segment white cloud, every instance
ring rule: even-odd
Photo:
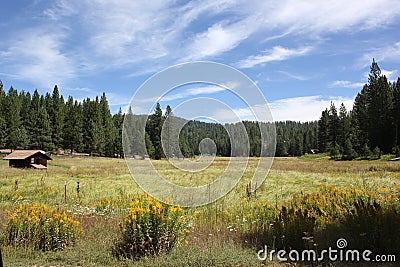
[[[331,83],[330,87],[335,87],[352,88],[359,88],[361,89],[364,85],[364,83],[355,83],[350,81],[344,80],[338,80]]]
[[[196,96],[198,95],[211,94],[219,92],[226,90],[226,89],[220,86],[214,85],[216,86],[210,86],[191,88],[187,89],[183,92],[170,95],[166,95],[166,96],[161,98],[161,101],[171,101],[188,97]]]
[[[7,64],[8,70],[18,79],[23,80],[27,80],[38,86],[42,86],[47,88],[51,88],[56,84],[63,84],[68,80],[76,76],[75,68],[73,60],[67,54],[63,53],[62,48],[63,41],[65,37],[63,34],[47,33],[40,30],[32,30],[30,31],[25,31],[23,35],[13,40],[10,46],[2,57]]]
[[[345,0],[312,2],[287,0],[276,2],[254,1],[208,1],[190,2],[183,5],[160,0],[152,1],[145,4],[136,1],[122,0],[115,3],[102,0],[74,2],[60,0],[44,11],[47,16],[70,28],[72,32],[81,30],[86,34],[88,42],[82,44],[89,53],[80,55],[88,58],[89,64],[98,68],[122,66],[128,64],[158,60],[157,64],[163,63],[167,65],[185,60],[197,60],[217,56],[234,49],[254,35],[260,35],[264,41],[273,36],[281,36],[306,34],[312,38],[318,35],[345,30],[355,30],[380,27],[389,23],[400,13],[400,6],[396,1],[386,0],[382,2],[370,1],[352,1],[351,6]],[[201,31],[191,27],[194,22],[208,16],[210,25]],[[256,55],[249,59],[263,61],[280,60],[284,59],[268,59],[268,55]],[[285,48],[277,46],[271,55],[285,52]],[[233,16],[226,18],[227,12]],[[75,29],[77,24],[82,29]],[[101,61],[106,59],[107,64]]]
[[[386,77],[389,81],[393,81],[397,80],[398,74],[397,75],[398,71],[396,70],[389,70],[381,69],[381,74],[385,76],[386,76]]]
[[[396,81],[398,77],[398,70],[389,70],[381,69],[381,75],[387,76],[386,77],[388,81]],[[368,71],[369,72],[365,72],[363,76],[364,76],[365,80],[368,80],[370,72]]]
[[[234,50],[244,48],[249,43],[262,44],[276,39],[293,37],[303,43],[312,44],[322,36],[342,31],[355,32],[367,29],[376,29],[393,23],[400,13],[400,2],[396,0],[371,1],[355,0],[349,4],[347,0],[308,1],[304,0],[260,1],[253,0],[223,1],[191,1],[184,3],[159,0],[149,1],[144,4],[140,1],[122,0],[117,2],[100,0],[89,0],[75,1],[60,0],[49,3],[49,7],[42,8],[45,4],[30,5],[39,10],[29,10],[40,15],[23,22],[32,23],[32,34],[26,34],[27,30],[14,26],[12,35],[18,38],[4,38],[0,47],[1,61],[7,63],[7,71],[1,70],[11,77],[15,75],[41,86],[50,84],[70,81],[78,76],[83,76],[107,70],[117,70],[128,67],[138,73],[150,73],[184,60],[219,59],[222,55]],[[282,60],[311,53],[311,47],[300,47],[293,49],[281,46],[275,46],[270,50],[243,60],[239,64],[246,68],[271,61]],[[375,58],[400,58],[400,41],[393,45],[378,49],[379,55]]]
[[[400,13],[400,2],[393,0],[371,1],[357,0],[351,1],[351,4],[346,0],[309,1],[305,0],[286,0],[288,1],[271,2],[261,1],[256,7],[261,14],[265,13],[264,21],[268,23],[268,27],[282,28],[291,29],[292,33],[298,34],[302,34],[306,33],[315,35],[346,30],[356,31],[366,29],[377,28],[388,24]]]
[[[266,111],[268,107],[271,112],[273,120],[276,121],[285,121],[287,120],[304,122],[318,120],[323,110],[330,107],[331,100],[338,109],[342,102],[346,107],[347,110],[351,110],[353,105],[353,99],[339,96],[334,96],[325,98],[321,96],[307,96],[303,97],[297,97],[282,99],[270,102],[268,106],[262,105],[257,105],[250,108],[242,108],[234,109],[236,116],[231,116],[233,115],[218,109],[212,117],[218,121],[223,122],[236,122],[238,117],[242,120],[256,120],[253,111],[257,114],[263,114],[263,118],[256,118],[262,121],[269,121],[269,115]]]
[[[227,27],[223,27],[222,25],[218,23],[208,28],[207,31],[197,34],[192,44],[190,45],[188,59],[201,59],[206,58],[210,56],[214,56],[219,55],[236,47],[239,43],[247,38],[250,33],[240,24],[231,25]]]
[[[306,76],[290,73],[291,72],[282,71],[278,71],[278,72],[283,74],[293,79],[301,81],[309,80],[311,78]]]
[[[275,121],[283,121],[288,120],[299,121],[303,122],[308,121],[318,120],[321,114],[321,112],[330,106],[330,102],[333,101],[337,108],[338,108],[342,102],[346,106],[347,110],[351,110],[353,105],[353,98],[349,98],[337,96],[326,98],[321,97],[323,96],[307,96],[303,97],[297,97],[277,100],[270,103],[269,105]]]
[[[47,17],[53,20],[58,20],[64,17],[67,17],[77,13],[77,11],[73,6],[71,2],[72,1],[60,0],[54,2],[52,7],[48,8],[43,11],[43,14]]]
[[[371,65],[372,58],[374,58],[378,63],[383,61],[396,62],[400,60],[400,42],[396,42],[396,43],[388,45],[378,47],[374,47],[368,52],[362,55],[359,59],[357,63],[359,66],[366,67]]]
[[[281,61],[289,59],[295,57],[307,55],[313,49],[309,46],[293,49],[286,48],[279,46],[275,46],[270,50],[266,51],[262,54],[253,56],[250,56],[247,58],[238,62],[237,66],[241,68],[251,68],[257,65],[262,64],[269,62],[276,61]]]

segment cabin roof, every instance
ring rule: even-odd
[[[39,153],[43,155],[42,156],[48,160],[53,160],[48,156],[47,156],[45,152],[41,150],[14,150],[12,153],[2,159],[5,160],[23,160],[33,156]]]

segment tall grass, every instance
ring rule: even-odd
[[[265,264],[258,261],[256,255],[257,245],[273,239],[262,240],[261,230],[269,237],[278,236],[282,231],[290,232],[291,226],[308,217],[315,218],[314,231],[305,230],[316,239],[332,242],[334,233],[362,222],[370,222],[369,218],[364,216],[366,210],[377,217],[382,215],[389,222],[396,217],[395,213],[388,212],[393,206],[400,182],[400,166],[399,162],[372,161],[338,162],[323,158],[313,159],[284,158],[275,160],[271,170],[264,183],[255,193],[248,195],[246,189],[254,172],[257,160],[251,158],[242,179],[232,191],[219,201],[203,207],[185,210],[193,219],[193,230],[188,237],[188,244],[172,249],[168,254],[136,260],[120,260],[113,256],[112,249],[121,234],[121,229],[117,224],[128,210],[132,197],[143,192],[134,182],[124,161],[119,159],[55,157],[49,164],[48,171],[26,170],[8,168],[6,161],[0,161],[0,231],[4,235],[0,240],[5,261],[11,265],[20,265],[105,266],[115,266],[123,264],[127,266],[255,266]],[[44,203],[51,207],[60,207],[73,213],[82,226],[82,238],[76,242],[75,247],[68,247],[62,251],[44,252],[4,245],[5,224],[9,218],[5,210],[15,210],[20,203]],[[226,169],[228,158],[218,158],[209,168],[202,172],[183,175],[166,161],[158,161],[152,162],[169,181],[185,186],[196,186],[205,184],[217,178]],[[354,201],[347,201],[335,195],[336,201],[329,201],[329,196],[333,197],[335,190],[351,190],[371,192],[372,201],[368,201],[368,194],[362,198],[364,205],[360,204],[357,209]],[[340,229],[333,227],[338,214],[335,210],[334,203],[343,209],[348,206],[348,213],[341,212],[337,223],[342,225]],[[137,170],[134,174],[146,173],[145,165],[137,160]],[[382,208],[370,209],[374,199]],[[253,240],[248,236],[253,232],[258,241],[252,244]],[[65,181],[67,186],[67,198],[64,202],[64,185]],[[281,232],[270,228],[283,227]],[[79,194],[76,189],[78,181],[80,186]],[[322,201],[324,195],[327,199],[325,205]],[[290,241],[286,240],[279,246],[283,246]],[[375,224],[377,229],[383,224]],[[285,216],[282,207],[286,207]],[[390,198],[394,201],[384,201]],[[275,246],[279,245],[275,239]],[[304,215],[305,208],[308,213]]]

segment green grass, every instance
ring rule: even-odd
[[[15,169],[9,167],[6,161],[0,161],[0,194],[12,196],[0,198],[0,234],[4,229],[4,224],[7,219],[7,210],[12,210],[21,201],[45,203],[50,206],[60,206],[77,214],[75,218],[81,222],[83,229],[82,237],[75,246],[62,251],[48,252],[40,252],[22,248],[2,247],[4,261],[6,266],[146,266],[262,266],[256,256],[256,249],[243,246],[238,235],[228,229],[235,221],[226,220],[223,214],[230,213],[234,214],[241,206],[241,200],[246,198],[246,187],[251,179],[256,167],[257,159],[250,159],[248,167],[238,185],[227,195],[215,203],[195,209],[186,209],[195,218],[193,231],[188,238],[188,244],[173,249],[169,254],[142,259],[138,261],[119,261],[111,255],[111,248],[118,235],[118,224],[121,216],[119,212],[106,215],[93,213],[93,206],[99,199],[133,195],[141,191],[132,177],[123,159],[54,157],[53,161],[49,162],[48,171]],[[389,162],[384,160],[364,161],[333,161],[324,156],[309,155],[299,158],[276,158],[264,183],[251,197],[249,201],[253,203],[264,201],[271,203],[281,203],[289,200],[298,195],[314,192],[321,186],[328,185],[337,187],[348,186],[370,189],[391,189],[400,185],[400,162]],[[162,175],[172,182],[185,186],[197,186],[206,184],[214,180],[223,173],[228,164],[229,158],[218,158],[204,171],[197,173],[183,173],[164,160],[152,162]],[[133,175],[148,175],[145,161],[137,161]],[[65,181],[67,186],[67,198],[65,203],[64,196],[64,185]],[[76,192],[77,182],[80,182],[80,193]]]

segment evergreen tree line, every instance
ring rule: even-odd
[[[271,123],[264,122],[246,121],[235,123],[219,124],[192,120],[188,121],[175,116],[168,105],[164,115],[161,108],[157,103],[154,113],[146,120],[146,116],[133,115],[130,109],[127,114],[125,121],[126,141],[127,152],[128,156],[147,154],[152,158],[159,159],[165,157],[193,157],[202,153],[220,156],[258,156],[263,155],[274,156],[300,156],[317,147],[317,122],[300,123],[291,121]],[[213,142],[203,142],[209,138]],[[137,131],[145,127],[145,131]],[[261,131],[265,135],[261,137]],[[276,152],[275,148],[274,143],[276,143]]]
[[[51,94],[40,95],[36,89],[32,95],[28,92],[23,91],[19,92],[11,86],[7,94],[3,89],[3,85],[0,80],[0,148],[21,149],[38,149],[46,151],[58,151],[62,149],[77,152],[83,152],[101,156],[122,156],[121,131],[124,117],[121,110],[115,115],[111,115],[107,99],[105,94],[92,100],[88,98],[80,102],[69,96],[66,102],[56,86]]]
[[[332,158],[338,158],[349,160],[359,157],[364,158],[379,158],[382,153],[392,153],[400,157],[400,77],[393,83],[388,82],[387,77],[383,75],[377,63],[373,60],[370,69],[368,81],[357,95],[355,99],[352,111],[348,112],[342,102],[338,110],[332,102],[329,109],[323,111],[318,122],[318,147],[321,152],[329,152]]]
[[[11,86],[7,94],[3,89],[3,85],[0,80],[0,148],[21,149],[40,149],[46,151],[60,152],[62,150],[68,152],[81,152],[93,155],[113,157],[123,157],[122,135],[125,131],[126,155],[131,156],[148,154],[151,158],[158,159],[166,157],[191,157],[205,153],[221,156],[259,156],[264,148],[264,155],[271,155],[272,143],[276,142],[276,156],[301,155],[316,147],[317,123],[313,122],[304,123],[288,121],[274,123],[277,134],[276,140],[272,136],[264,136],[264,145],[262,141],[260,128],[265,132],[272,135],[273,125],[269,123],[261,123],[249,121],[233,124],[221,124],[196,121],[190,121],[174,116],[171,108],[168,105],[164,114],[159,104],[156,107],[154,113],[148,117],[144,115],[134,115],[131,109],[124,115],[121,110],[116,114],[112,115],[105,94],[92,100],[87,98],[82,101],[75,100],[70,95],[66,102],[55,85],[52,94],[39,95],[36,89],[32,95],[28,92],[23,91],[19,92]],[[207,138],[214,142],[200,142]],[[249,140],[248,145],[242,140]]]

